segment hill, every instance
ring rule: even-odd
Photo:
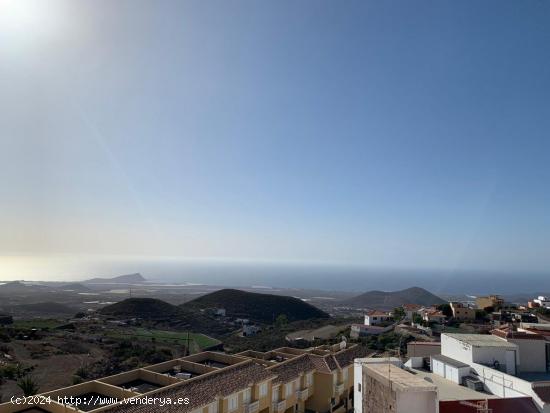
[[[292,297],[248,292],[234,289],[223,289],[197,298],[187,303],[180,305],[184,308],[196,308],[200,309],[213,308],[224,308],[228,316],[247,318],[257,322],[272,323],[278,315],[285,314],[289,322],[300,320],[305,320],[315,318],[329,318],[328,314],[317,308],[299,299]]]
[[[404,304],[416,304],[426,306],[445,303],[445,301],[439,297],[420,287],[414,287],[394,292],[374,291],[370,291],[345,301],[345,304],[356,307],[385,310],[390,310]]]
[[[142,283],[147,281],[140,273],[133,274],[123,275],[111,278],[95,278],[83,281],[86,285],[88,283],[93,284],[100,283]]]
[[[63,304],[52,302],[39,302],[41,303],[23,304],[13,306],[13,310],[17,312],[34,313],[41,315],[46,314],[65,314],[63,315],[75,314],[78,310],[70,307]]]
[[[17,281],[13,281],[0,285],[0,295],[29,294],[42,293],[46,291],[51,290],[48,286],[34,285],[30,285]]]
[[[59,287],[63,291],[86,292],[92,291],[90,288],[82,284],[78,283],[71,283],[69,284],[65,284]]]
[[[176,306],[158,299],[148,298],[130,298],[105,307],[99,310],[100,314],[122,318],[129,318],[158,319],[164,319],[177,316],[181,313],[180,309]]]

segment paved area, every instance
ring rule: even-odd
[[[426,381],[435,385],[438,387],[439,399],[443,401],[452,400],[490,399],[498,397],[488,393],[480,392],[473,390],[461,385],[458,385],[451,381],[428,371],[415,369],[411,369],[418,377],[422,377]]]

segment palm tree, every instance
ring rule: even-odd
[[[37,394],[39,390],[39,387],[31,376],[27,375],[19,380],[17,383],[18,387],[22,390],[25,396],[31,396]]]

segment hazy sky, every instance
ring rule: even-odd
[[[550,2],[537,0],[513,1],[205,1],[108,1],[0,0],[0,256],[0,276],[15,275],[14,260],[22,255],[46,257],[111,256],[222,258],[280,261],[326,262],[373,266],[545,271],[550,267]]]

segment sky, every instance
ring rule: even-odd
[[[0,279],[55,276],[69,259],[72,273],[90,271],[91,263],[101,259],[176,259],[328,265],[387,268],[548,272],[550,236],[550,2],[535,0],[499,1],[272,1],[0,0]]]

